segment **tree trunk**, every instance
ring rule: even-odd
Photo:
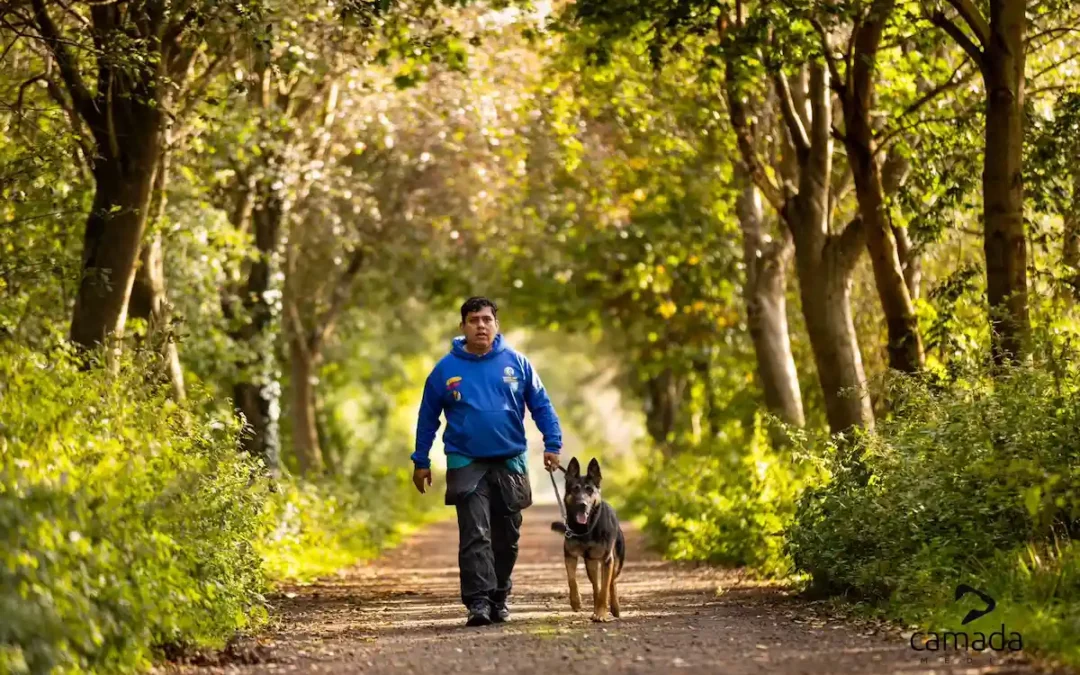
[[[694,412],[695,442],[699,442],[699,437],[703,435],[710,439],[715,438],[722,428],[724,420],[724,411],[712,373],[713,369],[713,351],[710,346],[709,351],[693,359],[693,366],[695,377],[701,384],[705,393],[702,410]]]
[[[646,429],[655,442],[668,454],[671,449],[671,435],[675,429],[682,392],[682,382],[668,366],[658,376],[648,379],[648,408],[646,412]]]
[[[852,255],[850,251],[842,255],[838,247],[831,246],[820,254],[796,251],[796,264],[798,271],[803,312],[819,378],[823,390],[827,419],[833,433],[845,432],[856,426],[872,429],[874,420],[869,394],[866,388],[866,379],[850,307],[850,294],[852,286],[851,262],[843,258]],[[838,238],[829,244],[839,243]]]
[[[870,116],[874,93],[874,73],[882,32],[894,5],[894,0],[876,0],[856,32],[848,86],[841,87],[845,120],[844,139],[853,176],[859,209],[875,279],[875,284],[886,322],[888,338],[888,361],[891,368],[909,373],[919,371],[924,364],[924,354],[913,303],[901,264],[898,248],[886,207],[881,170],[876,158]]]
[[[258,257],[251,265],[242,293],[241,304],[244,310],[238,319],[242,325],[232,333],[233,339],[241,344],[247,354],[237,363],[238,378],[234,386],[236,406],[243,416],[247,430],[242,439],[241,450],[263,459],[272,472],[277,472],[280,453],[278,422],[280,389],[278,380],[274,346],[275,337],[272,324],[276,314],[277,303],[272,296],[282,224],[285,217],[285,204],[272,187],[270,178],[256,184],[255,205],[251,213],[251,221]],[[230,300],[225,304],[232,309],[237,304]]]
[[[142,238],[149,211],[152,183],[160,153],[168,95],[159,78],[174,62],[174,40],[162,41],[167,13],[164,6],[144,7],[128,15],[127,8],[111,3],[95,3],[83,19],[78,39],[66,39],[50,14],[47,0],[31,0],[32,23],[55,68],[54,73],[64,85],[49,88],[61,105],[84,122],[94,141],[93,175],[95,183],[94,200],[85,224],[81,269],[69,333],[72,343],[86,349],[122,339]],[[93,94],[84,80],[72,45],[87,53],[95,52],[97,80]],[[121,38],[142,63],[138,68],[117,61],[116,44]],[[183,80],[177,72],[174,84]],[[86,50],[92,40],[94,49]],[[191,63],[182,59],[177,64]]]
[[[1026,246],[1023,213],[1022,157],[1024,132],[1025,0],[990,0],[990,35],[985,46],[983,70],[987,94],[983,187],[984,209],[984,248],[986,260],[987,296],[990,313],[992,357],[996,365],[1023,358],[1028,352],[1029,323],[1026,276]]]
[[[166,293],[161,231],[156,229],[150,241],[143,243],[129,304],[129,317],[147,320],[147,341],[157,349],[162,359],[167,377],[172,387],[174,399],[178,401],[185,399],[185,388],[177,345],[171,330],[171,312]],[[170,153],[167,147],[161,154],[155,175],[151,200],[150,221],[151,226],[159,226],[163,220],[166,208],[166,195]]]
[[[919,253],[915,249],[906,227],[893,227],[893,231],[897,245],[897,249],[909,295],[913,303],[921,296],[921,288],[922,268]]]
[[[889,367],[908,373],[916,372],[924,366],[924,352],[910,290],[900,260],[899,248],[887,213],[879,168],[870,145],[871,134],[868,125],[855,123],[849,127],[846,144],[853,174],[860,215],[864,226],[867,248],[871,258],[876,288],[886,323],[888,338],[887,350]]]
[[[121,155],[97,157],[93,171],[95,186],[94,202],[86,223],[83,246],[82,273],[75,302],[69,338],[77,345],[88,348],[122,338],[143,234],[149,211],[152,182],[160,151],[160,113],[148,110],[143,121],[144,129],[130,129]]]
[[[742,184],[737,209],[743,236],[743,249],[746,274],[744,296],[747,307],[747,321],[756,356],[758,377],[761,384],[767,408],[785,422],[802,427],[805,420],[796,368],[791,348],[786,313],[786,274],[792,251],[790,237],[772,246],[766,244],[762,208],[757,190],[739,168],[736,176]]]
[[[812,113],[808,130],[783,73],[775,74],[776,94],[787,131],[788,146],[798,159],[798,190],[794,195],[777,185],[758,157],[750,117],[729,69],[727,73],[727,102],[738,148],[747,172],[789,228],[794,244],[802,307],[825,401],[830,428],[835,433],[846,431],[853,426],[873,427],[874,422],[861,358],[850,310],[851,272],[865,243],[860,221],[854,221],[838,234],[831,233],[832,119],[829,75],[822,64],[813,62],[809,65],[808,98]]]
[[[315,368],[318,362],[318,354],[310,354],[301,342],[302,336],[293,335],[289,340],[290,350],[291,382],[291,406],[293,434],[293,444],[301,472],[305,476],[321,474],[324,470],[323,455],[320,444],[317,423],[316,389],[313,381]]]
[[[872,429],[874,420],[860,351],[850,309],[850,296],[853,268],[864,243],[859,220],[850,224],[839,234],[830,233],[831,210],[830,195],[832,160],[832,123],[828,73],[820,63],[810,66],[809,89],[813,118],[800,165],[799,192],[786,202],[782,216],[792,232],[803,313],[823,392],[830,429],[834,433],[844,432],[856,426]]]
[[[1080,299],[1080,141],[1073,146],[1073,168],[1071,174],[1072,181],[1070,198],[1062,212],[1063,222],[1062,263],[1069,268],[1066,272],[1066,281],[1070,287],[1069,295],[1074,301]]]

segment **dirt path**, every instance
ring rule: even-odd
[[[227,665],[168,667],[167,672],[200,673],[541,673],[545,674],[651,672],[786,673],[1030,673],[1029,667],[985,654],[944,659],[913,651],[902,634],[867,623],[826,618],[816,606],[790,596],[781,588],[741,582],[736,572],[664,562],[645,551],[640,534],[628,528],[628,563],[620,579],[623,619],[605,624],[592,624],[586,614],[569,611],[560,537],[548,528],[559,512],[552,506],[534,506],[526,511],[511,607],[514,616],[509,624],[465,629],[463,608],[459,603],[456,557],[457,535],[454,521],[433,524],[379,560],[318,584],[284,589],[287,595],[272,599],[279,617],[257,646],[240,650]],[[584,605],[592,607],[583,568],[580,572]]]

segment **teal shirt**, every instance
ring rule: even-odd
[[[507,469],[514,473],[523,474],[528,474],[528,469],[527,452],[523,452],[507,459],[504,463]],[[457,469],[467,466],[472,463],[473,459],[456,453],[449,453],[446,455],[447,461],[447,469]]]

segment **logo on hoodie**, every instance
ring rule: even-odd
[[[504,382],[508,383],[512,392],[517,392],[519,384],[514,368],[508,365],[504,370]]]
[[[456,376],[448,379],[446,383],[447,390],[451,392],[455,401],[461,401],[461,394],[458,390],[462,380],[461,376]]]

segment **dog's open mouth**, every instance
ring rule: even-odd
[[[575,514],[575,520],[578,524],[583,525],[587,523],[588,519],[588,513],[585,511],[581,511]]]

